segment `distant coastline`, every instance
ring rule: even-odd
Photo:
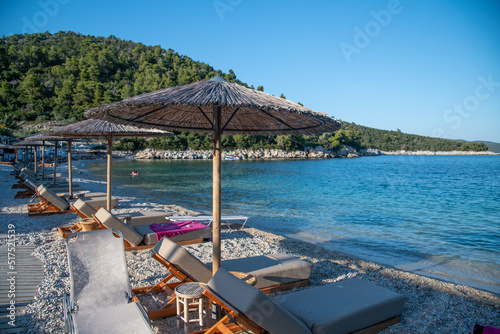
[[[320,146],[314,148],[307,148],[303,151],[297,151],[289,152],[277,149],[261,149],[255,150],[241,149],[224,151],[222,155],[222,159],[315,159],[342,158],[354,158],[366,156],[397,155],[436,155],[449,156],[458,155],[462,156],[491,155],[500,155],[490,151],[407,151],[403,150],[393,151],[383,151],[376,149],[355,149],[351,147],[345,147],[339,150],[335,151],[328,150]],[[162,150],[146,149],[137,152],[134,157],[139,160],[160,159],[180,159],[184,160],[207,159],[212,159],[212,151],[206,150]]]

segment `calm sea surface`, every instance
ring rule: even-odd
[[[356,255],[366,259],[449,281],[466,284],[500,294],[500,156],[381,156],[355,159],[247,161],[222,161],[222,213],[251,216],[248,224],[256,228],[313,242],[329,248]],[[210,213],[212,204],[212,161],[145,161],[124,160],[113,162],[113,185],[133,187],[163,203],[174,203],[201,212]],[[105,178],[105,162],[88,162],[86,169]],[[139,177],[132,178],[129,173],[134,170],[139,170]]]

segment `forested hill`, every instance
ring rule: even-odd
[[[73,32],[62,32],[51,34],[47,32],[3,37],[0,44],[0,110],[1,114],[12,113],[20,120],[32,121],[57,120],[72,118],[78,120],[82,118],[83,111],[91,107],[120,100],[146,92],[195,82],[218,75],[231,82],[239,82],[233,72],[225,73],[215,70],[210,66],[179,54],[170,49],[166,50],[158,46],[146,46],[141,43],[122,40],[112,36],[106,38],[81,35]]]
[[[83,111],[91,107],[116,101],[143,93],[209,79],[218,75],[229,81],[248,86],[237,79],[234,72],[224,73],[204,63],[193,60],[170,49],[122,40],[113,36],[105,37],[86,36],[72,32],[60,32],[55,34],[41,33],[5,36],[0,39],[0,134],[26,135],[28,127],[19,128],[21,124],[31,125],[55,120],[64,123],[74,122],[83,119]],[[345,145],[361,148],[378,148],[382,150],[487,150],[486,145],[478,143],[467,143],[405,134],[398,131],[384,131],[344,122],[340,131],[319,136],[224,136],[223,145],[227,148],[278,148],[287,150],[302,149],[307,146],[322,146],[329,149],[335,149]],[[208,149],[211,141],[205,134],[177,133],[173,137],[153,139],[148,145],[156,148],[193,149]],[[143,141],[133,141],[136,145],[145,145]],[[257,90],[264,90],[261,85]]]

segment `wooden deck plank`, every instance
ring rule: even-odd
[[[0,246],[0,332],[7,334],[27,333],[26,325],[27,318],[25,314],[25,310],[27,305],[32,302],[44,275],[44,269],[43,265],[39,259],[32,255],[34,246],[16,246],[14,251],[9,252],[8,246]],[[14,286],[15,290],[15,307],[16,313],[15,322],[15,326],[9,324],[10,319],[9,317],[10,313],[8,308],[11,302],[9,295],[11,285],[8,280],[12,277],[16,278]],[[14,267],[10,267],[8,262],[9,258],[9,253],[11,254],[10,259],[15,260]]]

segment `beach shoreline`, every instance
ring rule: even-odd
[[[222,159],[301,159],[321,159],[344,158],[353,158],[369,156],[398,155],[438,156],[485,156],[500,155],[500,153],[488,151],[407,151],[403,150],[393,151],[382,151],[378,149],[356,149],[348,146],[336,151],[326,149],[320,146],[313,148],[307,148],[303,151],[295,151],[289,152],[279,149],[260,149],[256,150],[244,149],[223,150],[222,155]],[[135,152],[130,158],[141,160],[160,159],[170,160],[189,159],[193,160],[198,159],[212,159],[212,151],[208,150],[158,150],[149,148]]]
[[[359,277],[402,294],[407,298],[401,322],[386,329],[381,333],[425,333],[430,332],[453,333],[468,333],[474,323],[499,327],[500,299],[498,295],[467,287],[421,276],[363,260],[351,255],[327,249],[320,246],[254,229],[250,226],[241,231],[224,230],[222,234],[223,244],[222,258],[226,259],[278,252],[285,252],[315,263],[311,285],[316,286],[352,277]],[[62,332],[62,294],[69,292],[69,279],[64,241],[57,233],[57,227],[76,223],[80,219],[74,214],[69,214],[32,218],[27,217],[26,205],[30,199],[13,199],[17,189],[9,189],[16,180],[10,173],[12,166],[0,166],[0,178],[5,188],[4,196],[0,199],[1,233],[5,233],[8,224],[15,225],[19,245],[31,245],[35,247],[34,254],[44,265],[44,279],[34,300],[26,309],[28,328],[38,333]],[[127,260],[132,288],[154,283],[167,274],[163,267],[151,259],[150,251],[127,252]],[[172,204],[156,203],[150,198],[139,196],[136,191],[119,186],[113,188],[113,196],[120,198],[120,204],[113,212],[122,213],[138,210],[163,210],[171,214],[191,214],[196,213]],[[96,177],[81,167],[82,163],[76,162],[73,181],[90,191],[105,191],[105,181]],[[175,324],[175,317],[152,321],[153,328],[158,332],[180,333]],[[185,246],[191,252],[205,262],[210,262],[211,243]],[[61,165],[57,171],[67,172],[67,167]],[[0,245],[5,245],[5,240],[0,238]]]

